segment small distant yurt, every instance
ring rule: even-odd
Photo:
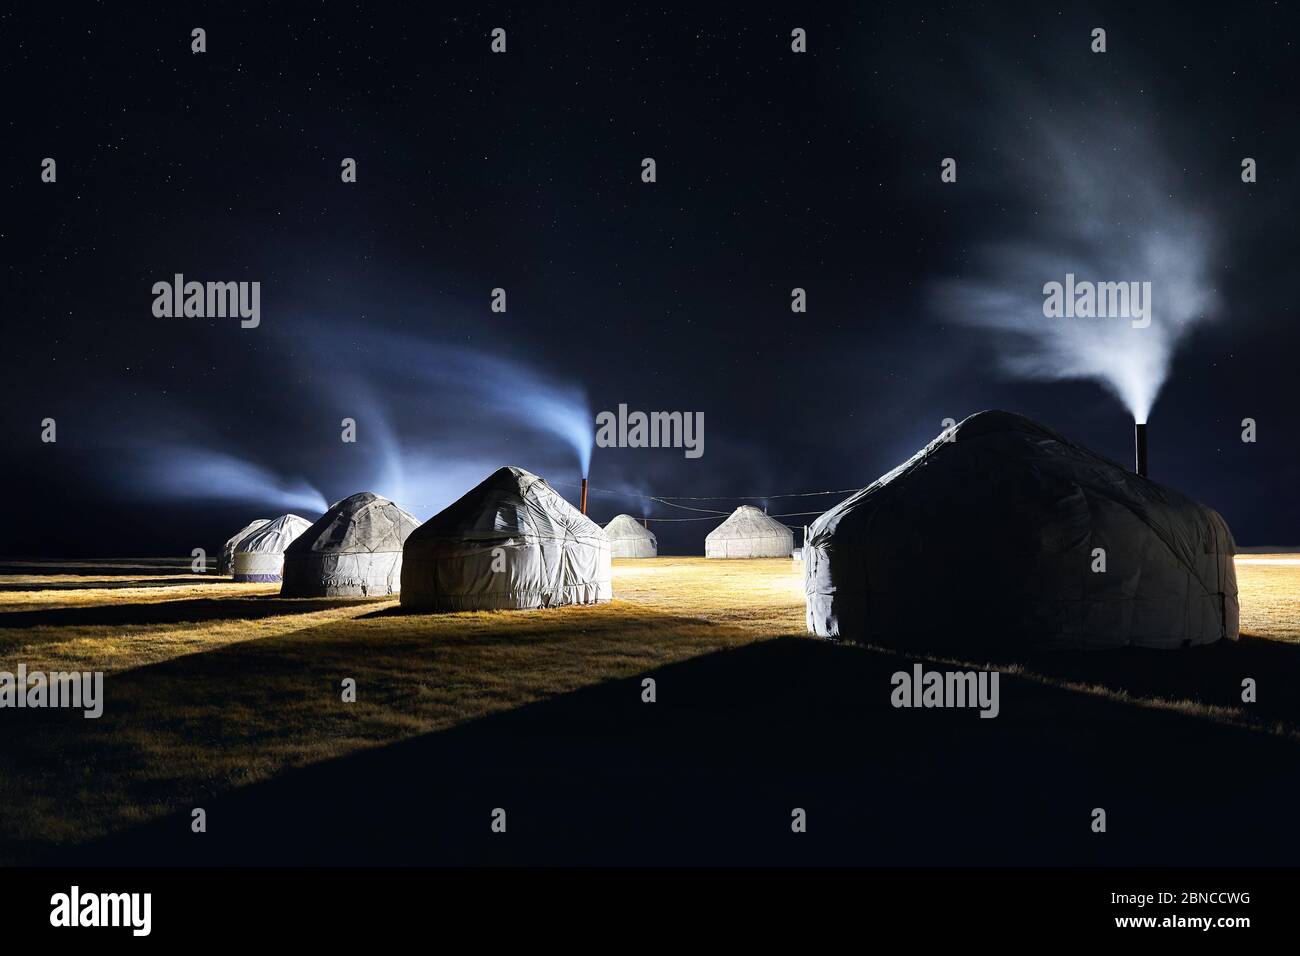
[[[293,541],[310,527],[311,523],[296,515],[287,514],[270,521],[247,536],[235,546],[233,557],[233,568],[234,580],[238,582],[280,582],[285,550]]]
[[[388,499],[370,492],[362,492],[345,498],[331,506],[324,515],[293,541],[285,551],[281,595],[288,597],[389,595],[399,590],[403,546],[408,536],[419,524],[418,520]]]
[[[1232,534],[1218,513],[1089,450],[1026,418],[998,410],[972,415],[898,467],[820,516],[811,526],[803,559],[809,631],[833,639],[895,647],[908,652],[956,648],[991,652],[1130,647],[1177,648],[1238,638],[1239,611]]]
[[[218,567],[218,573],[225,575],[231,574],[233,566],[233,556],[236,546],[246,537],[263,526],[269,523],[270,519],[259,518],[254,520],[245,526],[237,533],[227,540],[223,547]]]
[[[604,602],[612,599],[610,547],[604,530],[572,506],[540,477],[514,466],[499,469],[470,492],[412,532],[405,543],[401,573],[401,602],[403,607],[436,611],[524,609]]]
[[[604,529],[609,540],[612,558],[651,558],[657,556],[657,539],[655,534],[627,514],[620,514],[610,521]]]
[[[789,527],[770,517],[758,508],[750,505],[742,505],[718,527],[706,536],[705,551],[706,558],[756,558],[775,557],[790,558],[793,551],[793,534]]]

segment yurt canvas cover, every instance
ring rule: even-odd
[[[620,514],[610,521],[604,529],[610,543],[612,557],[625,558],[651,558],[657,556],[657,539],[654,534],[627,514]]]
[[[441,611],[485,609],[524,609],[608,601],[612,598],[610,548],[604,530],[569,504],[541,478],[513,465],[498,470],[467,494],[418,528],[406,539],[401,576],[401,602],[404,607]]]
[[[743,504],[717,528],[706,536],[705,554],[706,558],[752,558],[775,557],[791,558],[793,548],[793,535],[791,530],[756,507]]]
[[[804,555],[808,629],[819,636],[912,649],[959,646],[1006,650],[1121,647],[1174,648],[1237,638],[1239,613],[1232,535],[1218,513],[1071,442],[1042,425],[1011,413],[992,411],[972,415],[955,428],[950,441],[942,434],[915,456],[813,522]]]
[[[285,550],[281,595],[293,597],[389,595],[399,590],[403,546],[407,537],[419,524],[418,520],[388,499],[370,492],[363,492],[338,501]]]
[[[254,520],[245,526],[233,536],[227,540],[223,548],[218,567],[218,573],[225,575],[231,574],[233,567],[233,554],[237,545],[250,534],[269,523],[270,519],[259,518]]]
[[[236,545],[233,557],[234,580],[245,582],[277,582],[281,580],[284,552],[288,545],[310,527],[310,523],[301,517],[291,514],[286,514],[271,521],[251,533]]]

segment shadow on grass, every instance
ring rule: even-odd
[[[49,608],[37,610],[0,612],[0,629],[10,628],[160,625],[238,620],[247,621],[292,614],[304,614],[389,599],[340,598],[326,599],[282,599],[276,596],[251,596],[243,598],[204,598],[134,604],[104,605],[89,607]]]
[[[508,621],[472,615],[437,616],[385,622],[359,620],[357,601],[347,617],[290,623],[294,630],[200,649],[117,672],[106,678],[104,716],[91,721],[67,710],[8,710],[0,740],[0,865],[42,860],[54,841],[65,841],[79,830],[100,833],[266,777],[284,768],[406,738],[490,711],[568,691],[612,673],[625,674],[673,658],[753,639],[747,633],[653,611],[527,614]],[[355,708],[340,703],[340,679],[355,677],[361,698]]]
[[[399,603],[390,606],[376,609],[359,616],[359,619],[416,617],[420,615],[440,613],[426,610],[420,610],[404,607]],[[400,595],[396,594],[390,596],[390,600],[400,600]]]
[[[1117,651],[1076,651],[1042,655],[1027,659],[1023,665],[1025,671],[1053,681],[1101,686],[1137,697],[1154,697],[1174,701],[1188,700],[1241,710],[1242,716],[1261,724],[1283,720],[1300,734],[1300,697],[1291,690],[1300,686],[1300,645],[1243,635],[1238,642],[1220,641],[1211,645],[1171,651],[1132,649]],[[1256,702],[1244,706],[1241,697],[1245,678],[1256,681]]]
[[[76,561],[46,560],[25,562],[21,559],[0,560],[0,578],[7,576],[76,575],[91,576],[157,576],[180,577],[194,575],[191,558],[173,558],[143,559],[125,558]],[[215,564],[210,566],[210,574],[216,578]],[[219,578],[229,581],[229,577]]]
[[[916,660],[882,650],[841,647],[806,638],[780,638],[654,669],[657,702],[644,704],[642,677],[606,682],[451,728],[324,762],[226,793],[202,795],[180,812],[59,855],[56,862],[75,864],[247,865],[710,864],[743,865],[1292,865],[1300,856],[1300,821],[1289,798],[1300,791],[1300,743],[1294,737],[1060,686],[1058,682],[1118,684],[1229,706],[1240,675],[1259,675],[1262,688],[1277,682],[1275,715],[1300,728],[1300,702],[1283,691],[1300,649],[1256,641],[1160,655],[1121,652],[1033,662],[1025,676],[1001,675],[1001,716],[983,720],[972,710],[908,710],[890,706],[891,675]],[[212,654],[160,666],[213,673]],[[189,806],[207,810],[208,833],[191,833]],[[1091,813],[1098,806],[1108,813],[1107,833],[1091,832]],[[807,833],[791,833],[791,811],[807,810]],[[494,807],[507,811],[507,833],[490,831]]]
[[[553,613],[558,610],[571,614],[597,613],[614,606],[626,606],[629,602],[607,601],[597,605],[565,605],[560,608],[471,610],[455,611],[437,611],[426,608],[412,608],[396,603],[359,615],[358,619],[408,618],[413,619],[427,617],[451,619],[454,615],[472,615],[484,613],[524,619]],[[668,618],[670,614],[653,607],[641,605],[640,610],[646,614]],[[682,617],[675,620],[697,624],[703,623],[700,619]],[[400,600],[400,594],[391,594],[384,599],[396,602]],[[568,618],[566,624],[576,624],[579,619]]]
[[[88,582],[44,582],[37,584],[0,583],[0,593],[11,592],[69,591],[76,591],[89,589],[104,590],[139,588],[168,588],[184,586],[199,586],[231,583],[231,578],[225,577],[196,575],[188,576],[153,577],[142,579],[136,578],[120,581]]]

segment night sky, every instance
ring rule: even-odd
[[[981,302],[1031,314],[1040,283],[1105,264],[1097,279],[1149,279],[1128,252],[1158,234],[1178,258],[1193,233],[1203,252],[1194,284],[1209,293],[1190,308],[1150,420],[1152,476],[1221,511],[1241,545],[1300,545],[1297,365],[1297,13],[1286,4],[861,4],[448,5],[162,5],[147,14],[113,4],[0,13],[6,100],[0,221],[4,298],[3,555],[148,555],[211,549],[253,517],[318,513],[288,501],[374,489],[427,518],[503,463],[538,471],[576,501],[579,457],[562,436],[571,408],[703,411],[706,453],[692,461],[678,449],[594,449],[591,485],[660,496],[757,495],[862,487],[915,451],[953,419],[990,407],[1023,413],[1116,460],[1131,461],[1132,415],[1100,380],[1052,380],[1008,365],[1016,335],[973,316],[981,288],[1015,289]],[[237,319],[155,318],[151,286],[178,273],[198,281],[260,281],[261,326],[242,330]],[[700,553],[712,520],[653,526],[668,553]],[[594,495],[591,515],[691,516],[641,499]],[[830,506],[834,498],[771,500],[775,514]],[[342,417],[357,419],[358,443],[339,441]],[[1257,159],[1259,182],[1241,182],[1242,157]],[[940,182],[942,158],[958,160],[958,182]],[[807,289],[808,313],[791,313],[792,288]],[[207,30],[207,53],[190,53],[192,28]],[[808,53],[790,52],[793,28],[807,29]],[[489,31],[507,30],[507,53],[491,53]],[[1107,53],[1089,51],[1093,27],[1107,30]],[[1258,420],[1258,442],[1239,440],[1244,417]],[[357,159],[357,183],[339,181],[344,157]],[[658,182],[641,182],[642,158],[656,159]],[[489,310],[494,287],[507,290],[507,313]],[[42,158],[57,160],[57,182],[41,182]],[[57,420],[57,443],[40,441],[44,418]],[[687,504],[731,511],[737,500]]]

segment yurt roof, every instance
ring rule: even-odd
[[[654,540],[656,535],[628,514],[621,514],[616,516],[606,525],[604,530],[611,541],[629,539],[642,540],[647,539]]]
[[[226,543],[226,547],[230,548],[236,545],[244,538],[255,531],[269,523],[271,519],[259,518],[250,522],[229,538]]]
[[[292,554],[311,552],[358,552],[363,553],[400,552],[407,537],[419,524],[419,520],[388,499],[371,492],[361,492],[338,501],[292,543],[286,552]]]
[[[737,538],[770,537],[777,535],[788,535],[793,534],[789,528],[753,505],[742,505],[718,527],[708,534],[707,538]]]
[[[1227,527],[1215,512],[1176,491],[1137,474],[1119,464],[1073,442],[1049,428],[1026,417],[992,409],[973,414],[951,429],[951,440],[942,433],[905,462],[821,515],[810,527],[809,541],[815,545],[846,522],[866,526],[875,510],[887,504],[893,493],[906,485],[910,475],[922,469],[940,468],[954,475],[949,493],[953,507],[961,507],[962,488],[973,476],[1012,473],[1038,475],[1037,483],[1076,488],[1087,495],[1103,498],[1124,507],[1150,528],[1184,564],[1195,567],[1195,554],[1203,546],[1203,537],[1215,526]]]
[[[517,466],[507,466],[499,469],[447,508],[432,517],[411,534],[410,542],[438,539],[474,540],[496,540],[511,537],[558,539],[581,537],[606,538],[603,529],[564,499],[544,479]]]
[[[275,519],[250,534],[236,546],[236,553],[272,553],[281,552],[295,539],[311,526],[310,522],[294,514],[286,514]]]

